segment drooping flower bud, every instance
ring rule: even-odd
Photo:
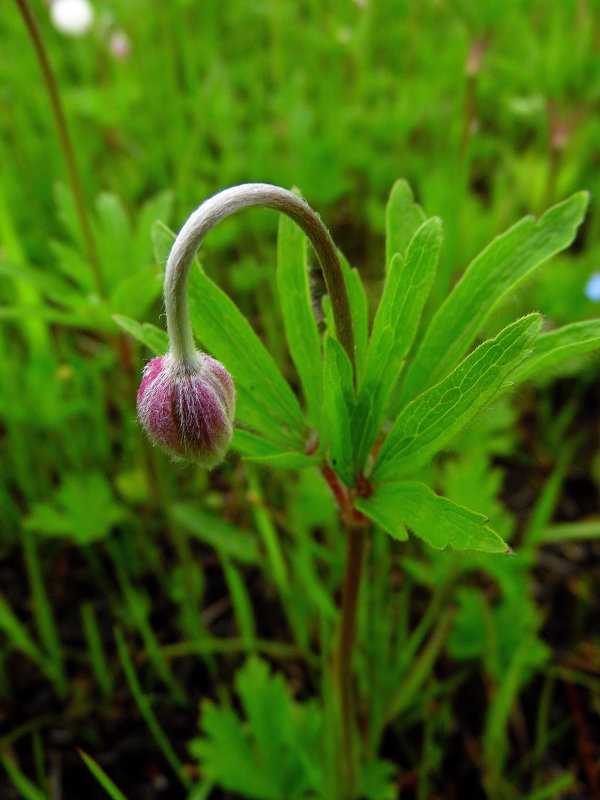
[[[152,360],[145,367],[137,399],[137,408],[139,420],[153,442],[177,460],[190,460],[207,469],[211,469],[222,461],[230,444],[233,430],[232,426],[235,409],[235,390],[231,376],[220,362],[201,352],[196,352],[192,360],[184,362],[175,359],[170,353]]]

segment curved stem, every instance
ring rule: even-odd
[[[347,353],[354,370],[355,366],[353,329],[348,295],[342,270],[335,245],[319,216],[306,202],[287,190],[269,184],[248,183],[226,189],[203,202],[184,224],[174,243],[167,262],[164,286],[165,305],[171,353],[175,359],[188,364],[193,358],[195,349],[188,311],[187,284],[190,267],[196,252],[208,232],[222,220],[245,208],[260,206],[277,210],[293,219],[307,236],[317,255],[331,301],[337,337]]]
[[[37,56],[49,98],[58,134],[60,144],[66,164],[69,178],[86,253],[95,281],[98,292],[101,297],[106,297],[106,289],[87,211],[86,203],[74,152],[58,88],[37,22],[27,0],[16,0]]]

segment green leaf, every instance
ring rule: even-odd
[[[588,193],[581,192],[550,209],[537,222],[533,216],[526,217],[492,242],[470,265],[451,293],[435,314],[414,359],[407,372],[401,393],[402,402],[406,402],[422,391],[438,382],[455,367],[468,349],[481,327],[501,301],[510,294],[545,261],[571,244],[588,206]]]
[[[126,316],[118,314],[113,314],[113,319],[120,327],[139,341],[154,353],[158,355],[162,355],[166,353],[168,349],[168,336],[166,332],[149,323],[141,323],[136,320]]]
[[[250,432],[238,428],[234,432],[232,448],[238,452],[247,460],[266,465],[274,466],[285,469],[299,469],[314,465],[317,462],[315,458],[300,452],[287,450],[269,441]]]
[[[272,675],[267,664],[256,657],[251,657],[236,675],[235,686],[246,718],[242,721],[231,708],[220,709],[210,702],[203,702],[201,716],[202,736],[191,743],[190,752],[199,759],[202,773],[230,792],[258,800],[301,800],[320,797],[324,779],[320,756],[323,747],[322,732],[322,712],[314,701],[299,703],[293,699],[282,675]]]
[[[386,210],[386,269],[390,268],[393,256],[398,253],[403,257],[414,234],[426,219],[425,214],[420,206],[414,202],[412,190],[405,180],[401,179],[396,181],[391,191]]]
[[[359,436],[355,449],[358,469],[361,470],[378,434],[386,402],[400,372],[404,360],[412,344],[423,308],[433,281],[442,241],[442,228],[440,218],[432,218],[423,224],[415,234],[409,245],[405,260],[398,252],[393,256],[388,268],[386,283],[375,319],[367,353],[365,372],[353,421],[353,428]]]
[[[351,423],[351,417],[354,407],[353,381],[352,368],[348,357],[340,344],[330,336],[326,334],[325,341],[324,393],[324,425],[329,437],[329,450],[331,463],[335,472],[347,486],[353,485],[356,477],[353,462]]]
[[[113,527],[125,519],[125,508],[116,502],[110,485],[102,473],[81,474],[68,474],[55,492],[52,502],[38,502],[33,506],[33,510],[24,523],[27,530],[35,530],[48,537],[69,537],[78,545],[87,545],[108,537]]]
[[[358,271],[350,266],[342,253],[338,253],[349,297],[354,335],[356,370],[358,383],[362,379],[365,363],[368,333],[368,305],[364,287]]]
[[[151,237],[154,255],[157,264],[162,266],[166,265],[169,254],[176,237],[175,233],[161,221],[155,221],[151,228]]]
[[[458,551],[471,550],[494,553],[505,553],[509,548],[499,535],[488,526],[489,521],[485,516],[437,495],[424,484],[414,481],[396,481],[377,486],[370,498],[358,498],[355,502],[355,507],[376,522],[395,538],[404,539],[404,524],[417,536],[433,547],[439,549],[451,548]]]
[[[206,512],[191,503],[179,503],[172,506],[169,513],[175,521],[197,538],[210,546],[243,563],[258,564],[260,560],[258,546],[252,532],[243,530],[227,522],[220,516]]]
[[[509,375],[525,357],[541,327],[542,320],[538,314],[531,314],[508,326],[494,338],[486,341],[477,348],[443,381],[420,395],[403,409],[382,446],[372,476],[374,482],[395,479],[415,471],[446,445],[504,385]]]
[[[513,381],[518,382],[534,379],[547,372],[552,372],[564,362],[574,357],[586,354],[600,348],[600,320],[590,320],[570,324],[540,335],[536,341],[532,355],[517,368],[513,375]]]
[[[87,753],[79,749],[79,754],[90,771],[94,776],[98,782],[107,793],[112,800],[126,800],[126,798],[104,771]]]
[[[296,397],[278,369],[273,359],[240,311],[229,297],[199,269],[192,269],[188,294],[192,327],[200,340],[210,353],[220,360],[231,373],[237,386],[244,388],[252,397],[255,409],[260,407],[260,418],[255,414],[248,424],[275,441],[288,445],[291,438],[299,451],[303,449],[306,430],[301,408]],[[244,423],[244,404],[238,406],[238,418]]]
[[[291,356],[301,381],[308,408],[308,416],[313,425],[318,426],[322,403],[322,392],[323,370],[319,335],[310,297],[306,260],[306,238],[303,232],[291,219],[284,215],[279,216],[277,282],[286,336]]]

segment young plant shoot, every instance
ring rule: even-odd
[[[357,272],[346,265],[317,214],[300,197],[268,184],[245,184],[228,189],[205,201],[189,218],[174,242],[167,262],[164,289],[170,352],[147,364],[138,397],[138,415],[149,436],[171,456],[211,468],[221,462],[230,444],[248,460],[285,469],[319,468],[336,498],[347,537],[346,561],[338,631],[331,654],[338,800],[365,796],[352,675],[357,609],[368,527],[373,521],[397,540],[407,539],[407,528],[434,548],[506,554],[511,550],[484,515],[438,495],[427,483],[427,466],[484,407],[515,382],[537,376],[546,366],[595,347],[593,336],[585,346],[570,327],[540,335],[542,316],[532,312],[477,345],[477,336],[495,308],[545,261],[571,244],[587,207],[587,194],[580,193],[549,210],[538,221],[529,216],[498,237],[474,260],[421,334],[417,329],[433,283],[442,242],[442,224],[438,218],[427,219],[404,181],[395,183],[387,208],[386,281],[369,336],[366,295]],[[189,274],[198,247],[209,230],[237,210],[259,205],[280,211],[277,279],[287,341],[304,395],[304,407],[235,304],[198,268]],[[305,233],[317,254],[327,289],[325,332],[321,333],[314,317],[306,264],[304,238],[293,222]],[[210,352],[224,364],[196,350],[192,329]],[[237,388],[237,427],[231,438],[236,403],[233,380]]]

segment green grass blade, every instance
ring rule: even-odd
[[[116,786],[100,766],[86,753],[80,749],[78,749],[79,754],[90,771],[112,800],[128,800],[125,796]]]
[[[494,338],[485,342],[474,351],[443,381],[420,395],[403,409],[381,448],[372,476],[374,482],[396,479],[415,471],[446,445],[456,433],[466,425],[497,393],[505,384],[509,375],[527,354],[541,326],[541,316],[532,313],[508,326]]]
[[[533,354],[513,372],[513,381],[518,382],[534,379],[548,372],[553,373],[561,364],[570,359],[600,349],[600,320],[589,320],[570,324],[540,335],[535,344]]]
[[[283,316],[285,332],[291,356],[301,381],[308,408],[308,416],[313,425],[318,426],[321,412],[323,373],[320,340],[316,322],[312,308],[306,262],[306,237],[298,225],[285,215],[280,215],[278,235],[277,284]]]
[[[0,761],[2,764],[15,788],[21,793],[23,800],[47,800],[47,793],[41,790],[21,772],[14,760],[5,753],[0,752]]]
[[[112,681],[108,662],[105,654],[100,631],[94,610],[91,602],[86,602],[81,607],[81,614],[83,631],[87,644],[91,667],[102,692],[106,696],[110,695],[112,687]]]
[[[403,403],[410,400],[420,392],[439,381],[455,367],[468,349],[481,327],[501,301],[511,293],[545,261],[571,244],[584,217],[588,202],[587,192],[581,192],[550,209],[537,221],[532,217],[526,217],[492,242],[468,267],[462,278],[434,316],[414,360],[408,370],[401,394]]]
[[[149,701],[143,692],[121,631],[117,627],[115,634],[118,652],[128,684],[140,711],[145,720],[148,727],[165,758],[185,788],[190,791],[193,784],[163,731],[152,709]]]
[[[435,494],[424,484],[414,481],[398,481],[377,486],[370,498],[358,498],[355,502],[355,507],[371,518],[395,538],[404,539],[405,524],[413,533],[433,547],[439,549],[451,548],[458,551],[471,550],[495,553],[506,553],[508,547],[499,535],[488,526],[489,518]]]

